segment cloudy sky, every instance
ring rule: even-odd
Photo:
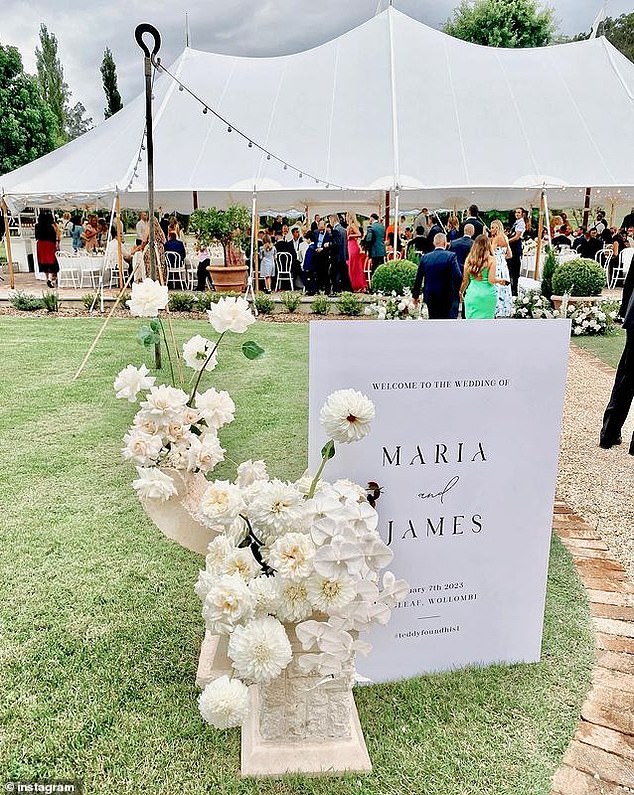
[[[189,15],[192,46],[201,50],[248,55],[270,55],[299,51],[326,41],[352,28],[386,7],[388,0],[322,0],[318,2],[302,0],[185,0],[181,2],[158,0],[109,0],[88,5],[72,0],[3,0],[0,21],[0,44],[18,46],[27,71],[35,72],[34,50],[38,42],[39,25],[42,21],[57,35],[61,60],[74,102],[81,99],[95,122],[103,118],[104,99],[99,68],[105,46],[111,47],[116,62],[120,89],[125,104],[142,90],[142,55],[134,40],[134,29],[139,22],[152,22],[162,34],[161,56],[166,64],[175,59],[185,45],[185,10]],[[560,32],[571,35],[590,28],[604,0],[549,0],[555,12]],[[459,0],[395,0],[396,8],[432,26],[440,27],[451,14]],[[607,14],[613,16],[634,11],[634,0],[607,0]]]

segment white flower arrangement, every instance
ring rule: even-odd
[[[537,240],[532,238],[527,238],[522,241],[522,253],[525,255],[532,255],[536,254],[537,248]]]
[[[377,293],[376,298],[376,302],[366,307],[365,314],[369,315],[373,315],[380,320],[419,320],[427,317],[424,303],[416,304],[412,296],[410,288],[405,288],[403,297],[394,292],[390,295],[386,295],[382,293]]]
[[[167,287],[147,279],[133,285],[131,297],[128,303],[132,315],[152,318],[148,326],[141,329],[139,337],[148,349],[163,339],[170,366],[171,384],[158,384],[145,365],[138,368],[128,364],[115,378],[114,387],[117,397],[140,405],[129,431],[124,437],[123,458],[136,465],[139,476],[132,484],[141,499],[166,501],[177,493],[173,480],[162,468],[207,473],[223,460],[225,451],[219,442],[218,431],[234,419],[235,405],[228,393],[211,388],[198,392],[203,373],[216,368],[218,346],[226,332],[243,333],[255,320],[245,299],[221,298],[209,314],[209,321],[220,336],[215,342],[200,335],[194,336],[183,345],[182,362],[193,371],[193,388],[185,392],[182,374],[178,385],[174,365],[180,365],[179,353],[170,349],[159,312],[167,306]],[[243,344],[242,349],[247,358],[254,359],[264,351],[255,343],[250,341]],[[261,472],[256,463],[253,479]],[[213,513],[209,501],[209,520]]]
[[[542,319],[556,318],[557,314],[553,308],[549,299],[542,295],[540,290],[530,289],[513,298],[513,312],[512,317],[519,319],[527,319],[531,318]]]
[[[590,335],[608,335],[614,332],[615,326],[615,320],[618,315],[618,302],[611,300],[606,300],[599,303],[590,304],[569,302],[565,307],[563,305],[559,312],[559,316],[571,319],[572,323],[571,332],[573,336]]]
[[[228,655],[233,667],[233,678],[218,685],[217,680],[206,686],[199,704],[203,720],[219,728],[240,725],[246,717],[240,685],[267,684],[280,676],[293,658],[286,623],[292,623],[302,650],[297,659],[300,671],[317,676],[315,684],[351,671],[355,652],[368,653],[370,645],[358,639],[359,634],[389,621],[392,608],[409,592],[409,585],[389,572],[379,575],[394,556],[377,531],[378,516],[364,488],[344,479],[331,484],[321,478],[325,463],[335,455],[335,443],[349,443],[366,437],[376,410],[368,397],[352,390],[339,390],[327,398],[319,417],[330,438],[322,450],[322,462],[314,478],[306,475],[292,483],[270,478],[263,461],[240,463],[235,482],[212,481],[201,499],[200,512],[221,533],[209,545],[206,560],[194,589],[203,602],[202,614],[207,631],[228,636]]]

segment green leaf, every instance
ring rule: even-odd
[[[160,333],[161,329],[161,325],[159,320],[157,319],[159,318],[155,318],[150,321],[149,326],[151,330],[157,333]]]
[[[335,445],[333,440],[329,440],[324,446],[321,451],[322,459],[328,460],[334,457],[336,452]]]
[[[160,334],[157,333],[151,328],[147,326],[143,326],[138,331],[137,338],[145,347],[150,348],[158,342],[160,342]]]
[[[252,360],[256,359],[264,353],[264,349],[259,346],[256,342],[252,341],[247,341],[242,344],[241,348],[243,353],[247,359]]]

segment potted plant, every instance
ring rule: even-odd
[[[552,276],[552,294],[551,299],[556,310],[561,306],[564,293],[575,298],[575,303],[593,304],[601,301],[601,293],[606,284],[606,278],[603,268],[593,260],[581,258],[558,264]]]
[[[249,237],[251,218],[246,206],[233,205],[224,210],[220,210],[214,207],[195,210],[190,219],[190,228],[200,242],[206,246],[219,242],[223,249],[223,266],[210,266],[209,270],[216,290],[222,292],[231,291],[242,292],[246,287],[247,266],[241,252]]]

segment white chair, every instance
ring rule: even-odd
[[[292,265],[292,255],[288,252],[277,252],[275,256],[277,275],[275,286],[275,291],[279,291],[280,283],[285,280],[289,282],[291,291],[294,287],[293,278],[291,271]]]
[[[179,282],[181,290],[185,290],[187,283],[187,277],[185,265],[180,256],[177,252],[169,251],[164,253],[166,268],[166,283],[169,288],[171,282],[175,288]]]
[[[372,261],[370,257],[366,255],[363,269],[368,289],[370,289],[372,278]]]
[[[80,256],[76,257],[80,274],[80,288],[86,286],[83,282],[89,281],[91,288],[98,288],[102,275],[103,265],[96,256]]]
[[[61,251],[56,251],[56,258],[59,266],[58,281],[59,288],[68,287],[76,288],[81,281],[81,273],[78,262],[78,258],[71,255],[67,252]]]
[[[611,280],[610,275],[610,262],[613,256],[613,250],[611,246],[606,246],[595,255],[595,261],[603,268],[606,278],[606,284],[609,284]]]
[[[612,276],[609,287],[614,290],[619,280],[625,280],[632,265],[632,261],[634,258],[634,248],[626,248],[621,251],[616,265],[612,270]]]
[[[398,261],[402,259],[402,251],[400,250],[397,252],[391,251],[387,253],[386,258],[386,262],[393,261]]]

